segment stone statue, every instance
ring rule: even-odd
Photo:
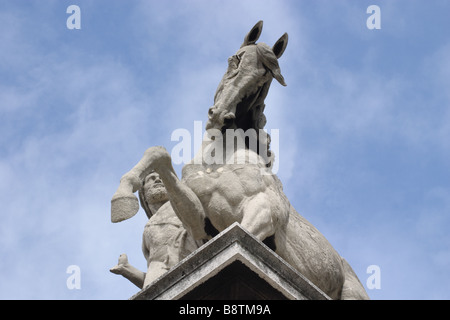
[[[147,273],[142,272],[128,263],[128,258],[126,254],[120,255],[118,264],[109,271],[123,276],[141,289],[148,285],[159,277],[200,246],[202,242],[194,240],[184,227],[182,223],[178,218],[172,208],[168,198],[167,191],[157,172],[150,172],[143,181],[143,185],[139,191],[140,202],[149,219],[144,229],[142,245],[143,254],[147,261]]]
[[[195,240],[207,240],[236,222],[264,243],[333,299],[368,299],[367,294],[350,266],[334,249],[321,233],[293,208],[284,193],[281,182],[272,171],[274,155],[270,150],[270,136],[261,129],[265,126],[264,102],[273,78],[281,84],[286,86],[277,60],[284,54],[289,35],[285,34],[271,47],[263,43],[256,43],[261,33],[263,24],[261,20],[247,34],[241,47],[228,61],[228,68],[217,89],[214,99],[214,105],[209,109],[206,129],[208,134],[203,141],[200,150],[191,161],[183,167],[181,181],[174,171],[169,153],[162,147],[152,147],[145,151],[143,158],[127,173],[121,178],[120,184],[111,201],[112,222],[117,222],[135,215],[139,207],[138,199],[133,193],[140,189],[146,175],[152,170],[158,172],[167,189],[168,197],[175,213]],[[229,131],[241,133],[229,136]],[[252,140],[258,141],[256,148]]]

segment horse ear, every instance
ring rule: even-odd
[[[285,50],[287,46],[288,40],[288,34],[286,33],[284,33],[280,38],[274,45],[272,49],[272,50],[277,58],[278,59],[281,57]]]
[[[244,40],[243,45],[242,43],[241,48],[248,45],[255,44],[256,42],[259,38],[261,34],[263,25],[263,21],[261,20],[260,19],[245,37]]]

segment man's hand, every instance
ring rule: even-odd
[[[129,265],[128,260],[128,258],[126,254],[121,254],[119,257],[117,265],[110,269],[110,273],[111,272],[115,274],[123,275],[124,271],[125,270],[127,265]]]

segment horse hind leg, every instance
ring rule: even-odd
[[[343,266],[345,279],[343,285],[341,295],[341,300],[368,300],[370,299],[368,295],[353,269],[351,267],[345,259],[341,257]]]

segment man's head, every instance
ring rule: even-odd
[[[142,206],[146,213],[149,219],[153,214],[150,208],[156,206],[160,206],[169,200],[168,196],[167,191],[158,173],[154,171],[147,175],[145,179],[142,187],[139,191],[139,198]]]

